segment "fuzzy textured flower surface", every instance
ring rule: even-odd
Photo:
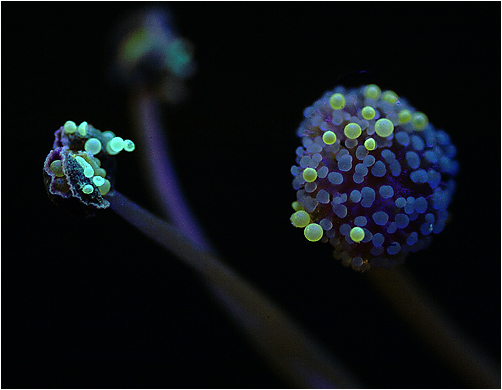
[[[110,204],[104,197],[113,189],[113,178],[115,166],[114,156],[123,150],[133,151],[136,145],[130,140],[124,140],[120,137],[116,137],[112,131],[106,131],[102,132],[86,122],[82,122],[78,127],[74,121],[68,121],[55,132],[55,140],[51,151],[45,161],[43,170],[46,189],[49,196],[55,203],[64,207],[71,213],[77,215],[92,216],[96,210],[108,208]]]
[[[454,179],[459,167],[455,159],[456,149],[446,132],[434,128],[424,113],[418,111],[392,91],[382,91],[377,85],[371,84],[356,89],[334,88],[304,111],[304,119],[296,133],[302,138],[302,145],[296,149],[296,165],[292,166],[293,186],[297,193],[297,200],[292,204],[294,211],[290,220],[295,227],[302,228],[308,241],[330,242],[334,246],[333,256],[345,265],[359,271],[365,271],[373,267],[389,267],[402,263],[408,254],[425,248],[430,242],[432,234],[438,234],[443,230],[448,219],[448,207],[455,189]]]

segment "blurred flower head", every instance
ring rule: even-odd
[[[110,70],[110,76],[112,80],[119,84],[136,87],[148,87],[158,94],[159,98],[175,104],[180,101],[187,95],[183,80],[193,75],[195,71],[192,45],[185,39],[179,36],[174,27],[171,15],[166,9],[155,7],[136,12],[126,17],[113,34],[112,45],[112,62]]]

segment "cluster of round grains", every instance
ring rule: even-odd
[[[297,193],[297,201],[293,202],[292,225],[303,229],[307,240],[329,242],[334,246],[334,257],[355,270],[365,271],[373,267],[390,267],[403,262],[407,254],[424,248],[428,245],[431,235],[442,231],[448,218],[448,207],[455,188],[454,178],[458,170],[458,163],[455,159],[456,149],[446,132],[434,128],[424,113],[417,111],[393,91],[382,91],[377,85],[371,84],[355,89],[345,90],[342,86],[330,91],[304,111],[304,120],[296,133],[302,138],[302,145],[296,149],[296,165],[292,166],[293,186]]]
[[[102,132],[85,122],[77,126],[74,121],[67,121],[62,127],[55,132],[55,140],[53,148],[47,157],[44,167],[44,176],[49,196],[56,202],[60,202],[60,199],[76,199],[85,206],[92,206],[96,208],[105,208],[109,206],[109,202],[103,198],[112,188],[112,179],[110,175],[114,167],[113,156],[124,150],[131,152],[136,148],[132,140],[124,140],[110,131]]]

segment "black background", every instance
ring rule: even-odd
[[[362,275],[344,267],[331,258],[330,245],[308,243],[289,221],[294,192],[289,171],[299,142],[294,133],[302,118],[302,110],[339,83],[352,88],[372,81],[405,97],[437,127],[446,129],[457,146],[461,169],[452,208],[452,222],[427,250],[410,256],[403,267],[417,279],[459,327],[499,362],[500,346],[500,3],[313,3],[170,3],[179,32],[194,43],[198,72],[189,82],[192,98],[181,107],[164,109],[173,158],[187,199],[224,259],[270,296],[312,333],[368,387],[459,387],[464,386],[421,343]],[[248,345],[193,272],[109,211],[89,221],[70,217],[49,202],[42,181],[42,164],[53,143],[53,132],[67,120],[87,121],[102,130],[111,129],[125,138],[133,136],[126,91],[107,82],[108,39],[114,25],[126,14],[147,3],[2,3],[2,387],[147,387],[286,387]],[[119,155],[118,190],[148,208],[154,210],[134,154]]]

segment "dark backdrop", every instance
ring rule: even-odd
[[[338,83],[352,87],[373,81],[397,92],[430,117],[436,127],[446,129],[457,146],[461,169],[458,179],[458,191],[451,206],[452,222],[427,250],[410,256],[404,265],[439,303],[456,324],[498,361],[500,348],[500,3],[313,3],[170,3],[179,32],[193,42],[199,71],[189,83],[192,97],[184,106],[164,109],[174,161],[187,199],[225,260],[272,297],[348,366],[369,387],[459,387],[463,384],[435,359],[371,286],[366,276],[344,268],[332,258],[330,245],[310,244],[288,223],[294,197],[289,170],[299,142],[294,133],[302,118],[302,110]],[[131,3],[2,3],[2,387],[280,387],[285,386],[252,350],[192,271],[134,230],[109,210],[90,221],[69,217],[48,200],[42,182],[42,164],[53,143],[53,132],[67,120],[84,121],[132,138],[126,91],[107,82],[108,38],[118,19],[142,5]],[[119,157],[118,189],[146,207],[154,210],[134,154]]]

